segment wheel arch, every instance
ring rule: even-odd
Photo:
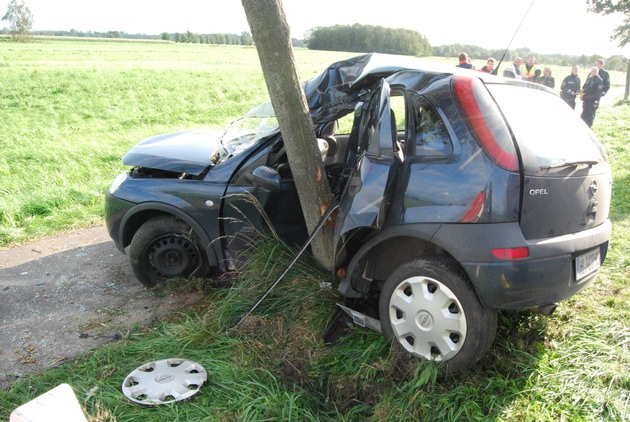
[[[186,223],[195,233],[204,247],[205,254],[209,265],[213,267],[218,267],[218,261],[216,252],[212,246],[212,241],[200,224],[186,213],[175,207],[167,204],[156,202],[146,202],[133,207],[123,218],[120,227],[120,239],[122,239],[122,245],[125,249],[130,245],[133,238],[138,229],[146,222],[156,217],[169,215],[179,219]]]
[[[455,258],[446,250],[439,245],[432,241],[433,236],[441,226],[441,224],[424,224],[422,225],[400,225],[384,230],[364,243],[355,251],[350,253],[351,258],[348,263],[345,276],[339,285],[339,291],[347,297],[356,298],[366,295],[370,290],[374,281],[383,281],[400,265],[423,256],[432,255],[446,256],[456,262]]]

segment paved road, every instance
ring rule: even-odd
[[[158,320],[168,311],[185,307],[187,302],[196,299],[190,295],[169,296],[161,298],[143,288],[133,275],[126,256],[117,251],[103,226],[73,232],[13,248],[0,250],[0,388],[5,388],[18,377],[38,372],[60,364],[93,348],[118,338],[134,325],[144,326]],[[154,356],[147,356],[150,361]]]

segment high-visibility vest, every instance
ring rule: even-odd
[[[532,68],[527,71],[527,63],[525,63],[521,69],[521,75],[523,78],[524,79],[530,79],[534,77],[534,72],[536,72],[536,65],[532,65]]]
[[[531,69],[528,72],[527,69],[527,64],[524,64],[521,69],[521,75],[523,79],[529,79],[534,77],[535,71],[535,65],[532,65]]]

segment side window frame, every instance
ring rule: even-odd
[[[448,125],[434,106],[425,97],[419,96],[413,99],[413,125],[408,125],[413,128],[411,136],[409,136],[409,146],[408,150],[410,154],[417,158],[443,158],[451,156],[454,150],[454,146],[453,141],[448,129]],[[428,143],[420,144],[419,137],[425,138],[424,134],[428,134],[431,132],[435,132],[431,135],[434,139],[430,141],[432,145]],[[423,128],[428,130],[420,132]]]
[[[395,117],[397,142],[402,149],[405,157],[408,153],[408,147],[410,136],[410,120],[410,113],[412,109],[410,106],[411,102],[408,97],[405,89],[392,84],[390,95],[390,106],[392,114]]]

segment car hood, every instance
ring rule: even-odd
[[[149,168],[198,175],[211,165],[211,156],[219,147],[219,140],[222,130],[192,130],[153,136],[138,143],[125,154],[122,159],[125,165]]]

